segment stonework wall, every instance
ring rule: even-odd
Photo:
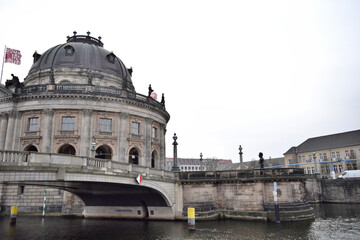
[[[1,184],[0,199],[1,212],[5,213],[9,213],[11,206],[18,206],[18,213],[41,213],[43,209],[43,205],[45,189],[44,187],[31,186],[11,185]],[[46,212],[48,213],[61,212],[63,201],[63,191],[56,189],[46,188],[47,192],[46,205]]]
[[[321,180],[321,186],[323,202],[328,202],[351,203],[360,203],[360,179],[337,179],[333,180]]]
[[[233,211],[264,211],[267,205],[274,204],[274,195],[273,197],[274,186],[273,182],[263,182],[245,182],[211,183],[187,184],[183,185],[183,207],[184,205],[183,212],[186,212],[187,207],[195,207],[197,212],[216,211],[228,210]],[[278,202],[288,204],[299,203],[303,203],[305,198],[305,183],[300,181],[284,181],[277,183],[278,193]]]

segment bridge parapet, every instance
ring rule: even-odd
[[[59,167],[63,166],[64,167],[78,168],[90,170],[102,170],[105,172],[124,173],[133,174],[140,174],[148,176],[160,177],[164,177],[168,178],[175,179],[175,173],[162,170],[154,169],[147,167],[135,165],[130,164],[121,162],[113,161],[105,159],[94,158],[82,156],[77,156],[60,154],[48,153],[29,152],[23,151],[8,151],[0,150],[0,166],[44,166],[48,167],[50,166]]]
[[[179,177],[180,181],[185,182],[210,181],[246,181],[263,180],[272,179],[277,178],[275,179],[290,178],[307,178],[304,173],[304,170],[299,168],[274,168],[272,169],[261,169],[243,170],[221,171],[211,171],[189,172],[180,172]]]

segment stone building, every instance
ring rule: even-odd
[[[76,35],[75,31],[73,36],[67,38],[67,42],[53,47],[42,54],[35,52],[33,56],[33,64],[23,83],[14,85],[8,82],[7,86],[0,85],[0,150],[17,151],[33,151],[37,152],[67,154],[107,159],[117,162],[129,163],[156,169],[165,169],[165,138],[166,126],[170,116],[165,107],[164,96],[160,102],[147,95],[143,95],[136,92],[131,77],[132,69],[128,69],[114,53],[105,49],[100,37],[96,38],[91,37],[89,32],[85,35]],[[9,192],[3,187],[0,192],[4,196]],[[26,194],[29,189],[25,188],[19,191]]]
[[[292,147],[284,154],[286,167],[296,167],[303,168],[306,174],[312,174],[316,171],[325,177],[329,177],[331,172],[337,177],[341,174],[342,171],[349,170],[355,170],[359,169],[359,165],[360,151],[360,130],[347,132],[311,138],[308,139],[296,147]]]

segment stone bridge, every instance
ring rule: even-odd
[[[4,184],[9,184],[39,186],[61,189],[74,194],[80,198],[85,204],[85,208],[83,214],[88,217],[110,217],[168,219],[174,219],[178,211],[181,216],[182,206],[177,206],[176,192],[177,188],[175,180],[175,174],[171,172],[144,167],[102,159],[67,155],[12,151],[0,151],[0,182]],[[139,176],[144,180],[140,183],[135,179]]]

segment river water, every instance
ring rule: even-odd
[[[43,239],[98,239],[159,240],[169,240],[178,239],[184,240],[217,239],[222,240],[249,239],[289,239],[293,240],[302,239],[319,239],[323,240],[334,239],[340,240],[353,239],[360,240],[360,204],[325,204],[325,205],[313,205],[316,215],[316,220],[310,221],[277,224],[273,223],[255,222],[231,220],[196,221],[196,231],[188,231],[186,222],[178,221],[142,221],[91,219],[68,219],[60,217],[49,217],[43,218],[35,216],[18,216],[16,225],[9,225],[9,216],[0,216],[0,239],[24,239],[28,240]]]

